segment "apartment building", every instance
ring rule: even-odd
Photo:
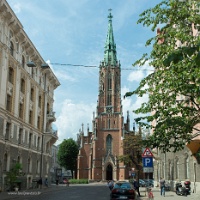
[[[6,181],[7,172],[18,162],[22,164],[22,176],[18,178],[18,182],[21,188],[28,188],[33,187],[34,181],[42,177],[43,179],[50,177],[50,170],[52,161],[51,154],[51,147],[58,140],[57,132],[52,129],[52,124],[55,120],[55,112],[53,111],[54,95],[54,91],[60,84],[56,76],[45,62],[24,30],[22,25],[17,17],[6,1],[7,0],[1,0],[0,3],[0,186],[3,190],[7,190]]]

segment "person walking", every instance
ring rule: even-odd
[[[133,184],[133,185],[138,194],[139,198],[140,197],[139,184],[137,180],[135,178]]]
[[[45,182],[45,186],[48,187],[48,179],[46,177]]]
[[[161,196],[163,196],[161,195],[165,196],[165,182],[164,178],[161,177],[160,182],[160,184]]]
[[[112,190],[114,186],[114,184],[113,180],[110,180],[108,184],[109,189]]]
[[[40,176],[40,178],[37,183],[38,183],[39,190],[40,189],[42,189],[42,178]]]

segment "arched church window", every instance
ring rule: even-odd
[[[112,78],[110,73],[108,76],[108,90],[112,90]]]
[[[108,152],[112,153],[112,136],[109,134],[106,139],[106,151],[108,154]]]
[[[110,126],[111,122],[110,124],[110,119],[108,119],[108,129],[112,128]]]
[[[107,99],[107,103],[108,107],[110,105],[112,105],[112,98],[111,94],[108,94]]]
[[[186,154],[185,161],[185,179],[188,179],[189,177],[189,158],[188,154]]]
[[[177,156],[175,159],[175,179],[179,179],[179,160]]]

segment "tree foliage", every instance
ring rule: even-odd
[[[71,170],[72,171],[76,170],[77,158],[78,153],[79,149],[79,148],[77,144],[74,140],[70,138],[70,139],[65,140],[60,144],[57,157],[58,159],[58,161],[61,167],[63,167],[67,170]]]
[[[128,166],[132,168],[132,167],[136,167],[136,169],[141,169],[142,165],[142,146],[142,141],[141,128],[139,132],[140,133],[135,134],[135,132],[131,132],[126,134],[123,141],[124,154],[120,156],[119,155],[119,160],[122,161]]]
[[[199,103],[200,85],[200,36],[193,31],[195,29],[200,32],[200,13],[199,15],[200,5],[199,0],[165,0],[167,1],[162,1],[153,8],[144,11],[140,16],[138,23],[142,23],[145,26],[150,27],[153,32],[157,29],[157,34],[146,42],[146,46],[152,45],[153,47],[151,52],[144,55],[139,59],[132,65],[141,67],[147,62],[154,68],[154,72],[141,81],[139,86],[135,91],[126,93],[126,97],[133,95],[137,95],[141,97],[145,94],[149,94],[149,98],[148,102],[142,104],[139,109],[134,110],[135,113],[140,114],[145,117],[138,117],[136,120],[140,125],[149,127],[153,130],[153,134],[145,141],[145,144],[150,147],[158,147],[164,151],[171,151],[176,152],[184,148],[186,142],[190,142],[194,131],[199,131],[196,125],[200,122],[200,107]]]
[[[7,183],[11,190],[17,185],[17,181],[18,177],[22,176],[23,175],[24,175],[21,170],[22,170],[22,165],[21,163],[17,163],[10,169],[11,170],[7,172],[7,176],[6,177]]]

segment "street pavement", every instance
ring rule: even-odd
[[[166,191],[165,193],[165,197],[160,195],[160,189],[158,188],[152,188],[152,191],[154,196],[154,200],[165,200],[163,199],[168,200],[166,199],[171,200],[171,199],[176,200],[185,200],[186,198],[190,200],[200,200],[200,193],[191,193],[191,195],[185,196],[181,196],[177,195],[174,191]],[[148,195],[145,188],[140,188],[140,191],[141,197],[137,199],[139,200],[148,200]]]
[[[36,199],[40,200],[40,196],[44,198],[44,195],[49,196],[57,194],[61,194],[66,191],[66,186],[65,186],[61,184],[57,186],[55,185],[51,185],[51,186],[47,188],[43,186],[43,188],[41,189],[32,189],[21,191],[17,193],[13,192],[12,193],[6,192],[1,192],[0,195],[0,200],[12,200],[16,199],[23,200]],[[152,188],[152,191],[154,196],[154,200],[167,200],[167,199],[171,200],[171,199],[175,200],[179,200],[188,198],[190,200],[200,200],[200,193],[192,193],[186,197],[184,196],[180,196],[176,195],[176,193],[172,191],[166,191],[165,196],[165,197],[160,195],[160,189],[158,188]],[[106,186],[106,183],[99,182],[97,183],[92,183],[85,185],[86,184],[81,184],[75,185],[77,184],[72,184],[68,187],[74,187],[89,186],[98,188],[100,186]],[[146,191],[146,188],[142,187],[140,189],[141,198],[139,196],[137,200],[148,200],[148,195]],[[102,189],[102,193],[103,191],[105,197],[102,199],[106,199],[105,198],[109,200],[109,191],[104,189]],[[91,191],[95,192],[95,190],[89,190],[91,193]],[[88,190],[83,189],[86,193]],[[68,199],[65,195],[64,199]],[[56,200],[60,199],[64,198],[56,198]],[[100,194],[95,194],[98,195]]]

